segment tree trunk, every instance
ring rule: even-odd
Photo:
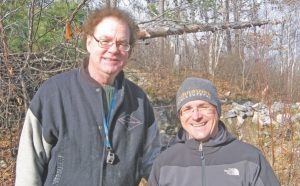
[[[110,7],[117,7],[117,0],[110,0]]]
[[[226,30],[227,44],[227,51],[230,52],[231,52],[232,48],[231,50],[232,47],[231,46],[231,34],[229,30],[229,29]],[[226,22],[230,22],[229,15],[230,11],[230,7],[229,0],[226,0]]]
[[[162,36],[160,39],[159,37],[160,49],[160,56],[161,56],[160,60],[157,61],[156,69],[159,69],[161,65],[161,62],[164,62],[164,39]],[[164,0],[159,0],[159,15],[162,22],[161,22],[163,25],[164,13]]]

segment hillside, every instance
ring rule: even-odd
[[[300,122],[286,125],[279,127],[272,127],[268,126],[260,127],[257,123],[252,121],[252,118],[246,118],[243,124],[239,125],[236,118],[229,120],[224,117],[232,108],[232,103],[241,103],[246,101],[259,102],[255,95],[243,94],[240,89],[223,80],[200,76],[195,72],[190,72],[188,77],[200,77],[209,79],[215,84],[219,92],[219,95],[223,103],[222,107],[223,115],[222,119],[232,134],[241,140],[254,145],[261,149],[263,153],[267,158],[273,167],[282,184],[288,186],[296,186],[300,184],[300,171],[296,168],[300,166]],[[175,96],[180,85],[187,75],[181,75],[177,73],[172,74],[167,70],[160,73],[149,73],[136,70],[132,70],[126,69],[126,76],[130,79],[138,84],[145,90],[151,101],[155,110],[164,108],[166,112],[170,114],[174,123],[173,129],[168,128],[169,134],[161,126],[163,134],[174,135],[179,125],[176,116],[176,112],[172,111],[175,105]],[[15,160],[17,153],[17,148],[22,125],[15,127],[0,130],[0,147],[1,151],[0,158],[0,186],[10,186],[14,184],[15,168]],[[291,110],[284,110],[292,113],[300,113],[300,109],[293,109]],[[147,181],[143,180],[139,186],[145,186]]]

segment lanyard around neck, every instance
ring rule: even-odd
[[[112,151],[111,144],[110,146],[109,136],[108,125],[110,120],[111,114],[112,114],[114,110],[115,104],[117,97],[117,83],[115,80],[115,85],[114,89],[113,98],[111,102],[107,118],[104,115],[103,120],[103,122],[105,134],[106,140],[106,149],[110,152]]]

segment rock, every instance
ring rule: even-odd
[[[238,125],[242,125],[244,123],[244,119],[241,117],[239,116],[237,117]]]
[[[225,96],[229,97],[231,93],[230,91],[229,91],[225,93]]]
[[[261,128],[272,125],[276,128],[283,125],[287,122],[292,122],[297,123],[300,119],[300,113],[296,114],[290,114],[300,111],[300,103],[297,103],[288,105],[284,103],[280,102],[275,102],[269,107],[262,102],[253,104],[255,103],[248,101],[242,104],[233,102],[232,105],[227,104],[222,106],[223,111],[223,115],[221,116],[221,120],[224,118],[229,125],[235,125],[240,126],[244,124],[246,120],[252,121],[255,126],[258,123]],[[170,107],[158,107],[154,108],[155,115],[159,126],[161,135],[162,143],[162,150],[166,149],[174,143],[176,134],[180,126],[180,121],[178,120],[176,108],[174,106]],[[279,113],[284,111],[284,107],[293,107],[292,112],[288,113]],[[237,119],[231,119],[235,117]]]
[[[162,146],[161,151],[162,151],[169,147],[173,145],[175,141],[176,135],[173,135],[161,134],[161,140]]]
[[[276,121],[281,125],[282,125],[286,122],[288,122],[291,117],[291,115],[289,114],[278,114],[276,117]]]
[[[272,125],[275,125],[275,127],[279,127],[279,123],[271,118],[269,115],[265,115],[258,112],[254,112],[253,119],[252,117],[252,122],[255,123],[259,122],[260,126],[262,127],[270,125],[272,121]]]
[[[226,118],[232,118],[237,117],[237,115],[235,111],[236,110],[230,110],[225,117]]]
[[[231,118],[227,118],[228,123],[231,125],[233,124],[232,119]]]
[[[247,117],[253,117],[253,112],[252,111],[248,111],[245,113]]]
[[[247,111],[247,107],[243,105],[241,105],[237,103],[234,102],[233,104],[232,102],[233,110],[238,111],[246,112]]]
[[[8,166],[8,165],[4,160],[0,160],[0,167],[3,168],[7,168]]]
[[[242,117],[240,118],[245,119],[247,118],[247,114],[244,112],[239,112],[238,115],[238,117]]]
[[[263,103],[257,103],[251,106],[254,110],[258,112],[260,109],[264,109],[268,107]]]
[[[300,113],[297,114],[291,117],[291,122],[295,123],[296,122],[300,120]]]
[[[253,102],[249,101],[245,102],[243,105],[246,107],[251,107],[255,104]]]
[[[271,106],[271,111],[274,113],[281,111],[284,107],[285,106],[284,103],[278,102],[274,102]]]

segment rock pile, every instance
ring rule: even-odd
[[[264,127],[268,126],[272,124],[276,128],[288,124],[300,124],[300,103],[296,103],[288,104],[280,102],[274,102],[270,107],[262,102],[256,103],[249,101],[243,103],[231,102],[227,102],[222,104],[223,113],[221,117],[221,120],[232,125],[236,125],[239,126],[243,125],[246,119],[250,119],[255,124],[259,123],[260,127]],[[158,125],[159,125],[162,140],[163,150],[174,143],[175,136],[178,129],[180,125],[175,106],[170,106],[166,107],[155,107],[154,109]]]

